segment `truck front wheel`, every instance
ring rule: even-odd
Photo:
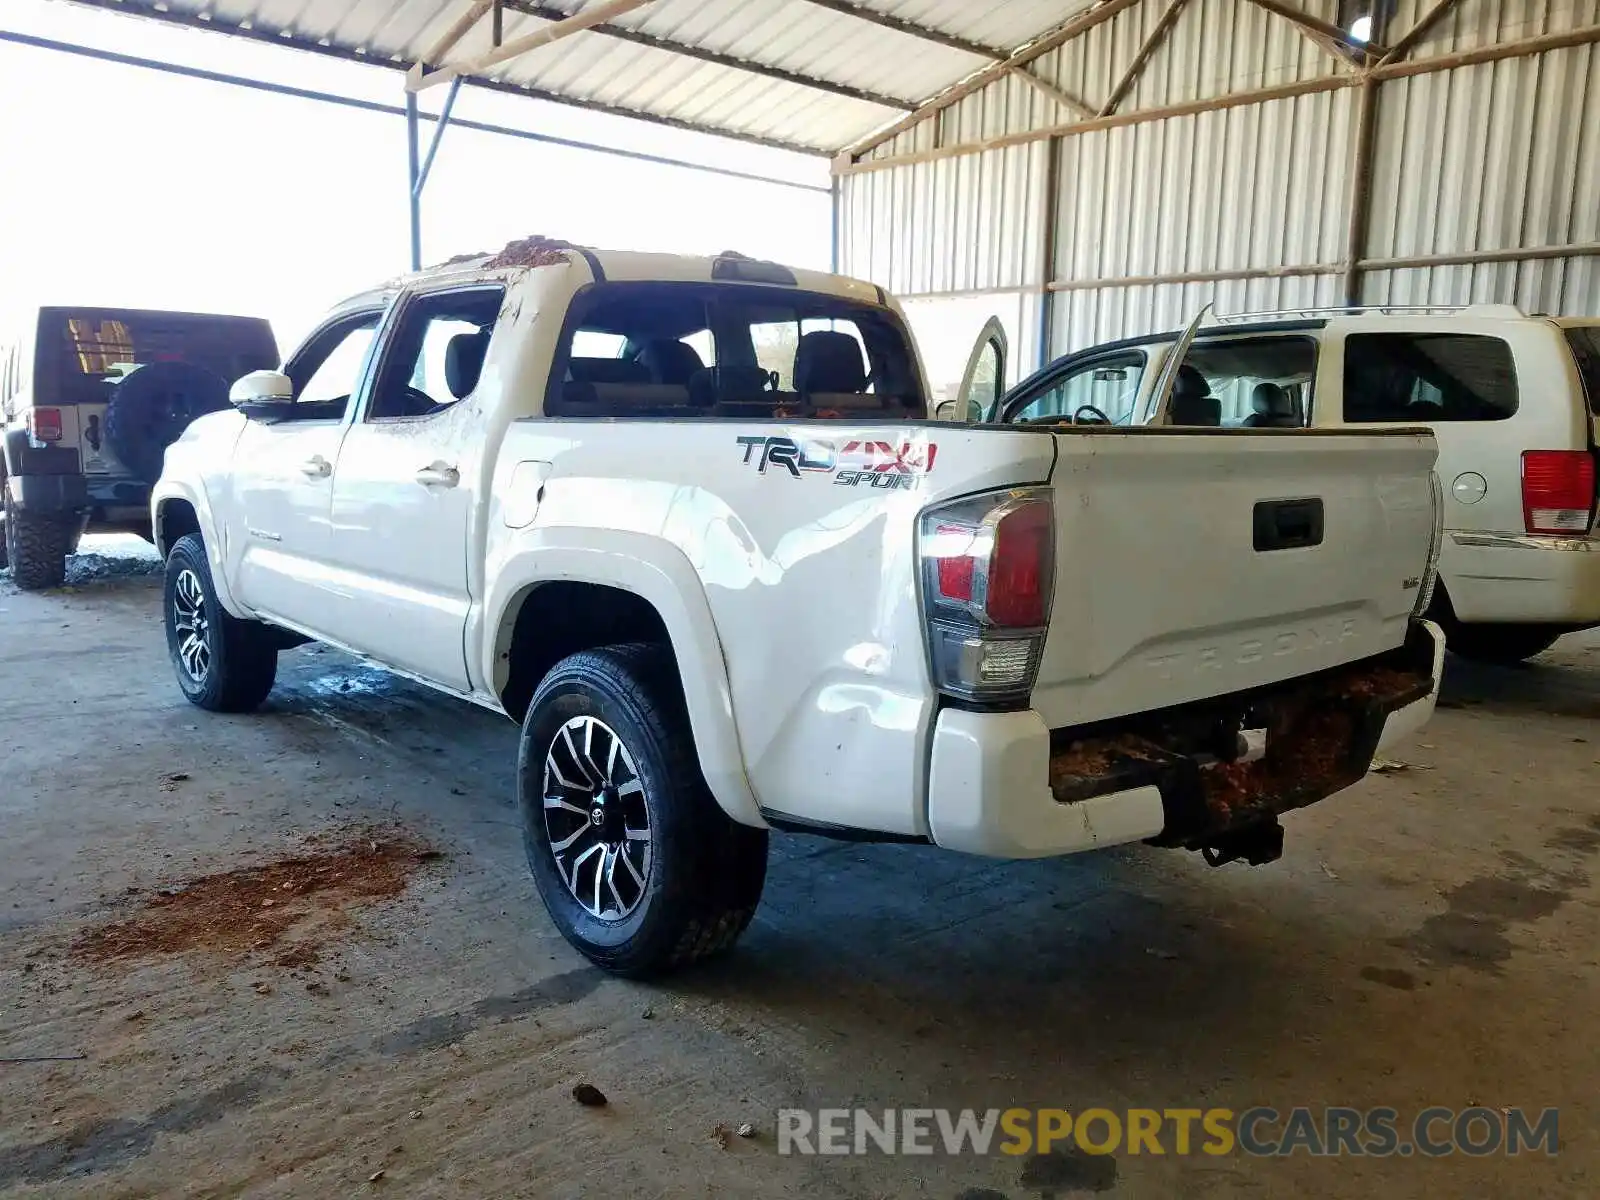
[[[671,657],[664,647],[632,643],[575,654],[558,663],[541,682],[523,722],[519,751],[518,796],[530,869],[551,917],[566,940],[597,965],[618,975],[642,977],[689,964],[730,948],[751,921],[765,881],[768,833],[733,822],[719,807],[701,776],[687,714]]]
[[[271,627],[234,617],[223,609],[216,596],[205,548],[200,536],[191,534],[177,540],[168,556],[163,597],[164,622],[170,656],[182,691],[193,704],[210,711],[239,713],[253,710],[264,700],[274,684],[279,643]]]
[[[65,582],[65,566],[77,520],[73,515],[20,511],[13,507],[8,494],[4,503],[5,558],[9,563],[17,588],[32,591],[60,587]]]

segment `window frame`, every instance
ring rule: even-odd
[[[491,340],[510,285],[504,280],[484,280],[469,282],[454,282],[427,288],[418,288],[403,295],[392,307],[389,315],[380,328],[375,345],[379,351],[372,358],[364,383],[359,410],[354,418],[355,423],[366,425],[388,425],[429,421],[444,416],[461,402],[454,397],[433,413],[390,415],[374,415],[372,410],[385,374],[391,367],[407,323],[419,306],[445,297],[494,292],[498,297],[495,322],[491,324]]]
[[[755,304],[768,297],[775,302],[800,299],[823,300],[840,307],[840,313],[814,319],[850,320],[855,324],[870,383],[873,375],[872,351],[866,331],[854,314],[867,314],[893,331],[904,350],[908,385],[915,391],[914,404],[899,404],[878,414],[892,420],[930,420],[932,412],[913,334],[900,313],[890,307],[827,292],[789,285],[733,283],[715,279],[674,281],[654,280],[603,280],[583,285],[572,295],[558,333],[548,375],[540,401],[538,420],[611,420],[784,422],[815,421],[836,424],[834,419],[809,416],[781,416],[776,413],[732,414],[711,409],[679,413],[619,412],[606,416],[564,410],[565,376],[572,356],[572,340],[594,310],[596,294],[622,288],[669,287],[708,292],[706,330],[712,338],[714,357],[709,367],[720,365],[720,351],[732,338],[718,328],[719,315],[712,312],[711,296],[753,296]]]
[[[1341,424],[1359,426],[1393,424],[1397,425],[1442,424],[1454,425],[1495,424],[1514,419],[1521,412],[1522,386],[1515,347],[1511,338],[1494,333],[1435,330],[1359,330],[1344,334],[1340,352],[1341,383],[1338,418]],[[1446,415],[1442,403],[1440,414],[1435,416],[1390,414],[1379,419],[1352,417],[1349,403],[1350,393],[1352,344],[1359,339],[1384,339],[1403,338],[1419,341],[1450,339],[1495,342],[1501,347],[1510,370],[1510,407],[1490,416],[1457,417]],[[1414,372],[1412,386],[1424,381],[1420,372]]]
[[[296,382],[294,403],[286,413],[274,422],[311,423],[315,422],[342,423],[349,420],[366,387],[391,305],[387,301],[375,307],[365,305],[344,310],[326,319],[306,337],[282,365],[282,373],[294,382],[298,365],[324,342],[328,343],[303,383]],[[372,342],[357,372],[344,412],[338,416],[296,416],[292,410],[301,404],[300,393],[342,343],[361,324],[372,317],[376,318]],[[307,401],[308,405],[328,402],[322,401]]]
[[[1136,418],[1144,405],[1145,383],[1150,371],[1150,350],[1152,345],[1170,347],[1173,343],[1155,342],[1150,345],[1124,346],[1096,351],[1092,350],[1065,359],[1030,392],[1020,394],[1005,404],[1001,415],[1003,423],[1012,424],[1021,422],[1021,412],[1048,392],[1089,370],[1099,369],[1118,361],[1137,358],[1141,375],[1133,406],[1128,413],[1128,426],[1137,424]],[[1058,420],[1071,420],[1071,414],[1058,414]]]

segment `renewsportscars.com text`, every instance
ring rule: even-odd
[[[1242,1110],[1186,1108],[1069,1111],[1065,1109],[781,1109],[777,1116],[778,1153],[789,1155],[1031,1155],[1070,1145],[1091,1154],[1165,1155],[1357,1157],[1558,1154],[1558,1109],[1428,1107],[1409,1117],[1390,1107],[1300,1106],[1283,1110],[1262,1106]]]

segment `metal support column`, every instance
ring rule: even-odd
[[[830,182],[831,229],[830,258],[830,271],[835,274],[840,273],[842,257],[841,237],[842,233],[842,179],[833,175]]]
[[[407,92],[407,109],[410,191],[412,270],[421,270],[421,199],[443,136],[450,120],[461,83],[460,76],[451,81],[444,105],[438,118],[426,154],[419,163],[418,113],[415,93]]]
[[[419,175],[419,127],[418,106],[416,94],[408,91],[406,95],[405,111],[408,143],[408,183],[410,250],[410,270],[415,271],[421,270],[421,226]]]
[[[1041,254],[1043,259],[1039,311],[1039,329],[1036,367],[1042,368],[1052,360],[1052,341],[1055,295],[1050,285],[1056,279],[1057,234],[1062,146],[1062,138],[1050,138],[1047,144],[1047,156],[1042,206]]]
[[[1357,102],[1354,154],[1348,208],[1348,223],[1345,252],[1345,269],[1342,282],[1342,302],[1348,306],[1357,306],[1362,298],[1362,261],[1366,256],[1370,225],[1379,82],[1370,72],[1362,81]]]

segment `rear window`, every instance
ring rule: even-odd
[[[1568,328],[1567,334],[1570,345],[1573,351],[1591,412],[1600,416],[1600,327]]]
[[[704,284],[608,283],[589,288],[576,302],[559,345],[545,408],[552,415],[671,417],[789,418],[800,417],[875,419],[924,416],[926,408],[909,336],[890,310],[791,289]]]
[[[1519,408],[1514,360],[1508,343],[1499,338],[1478,335],[1413,333],[1352,334],[1345,341],[1344,420],[1351,423],[1463,421],[1494,421],[1510,418]]]
[[[138,365],[179,360],[207,370],[229,383],[252,371],[277,367],[279,354],[269,325],[261,319],[133,310],[44,310],[38,336],[37,400],[42,403],[75,403],[105,400],[109,384],[123,377]]]

